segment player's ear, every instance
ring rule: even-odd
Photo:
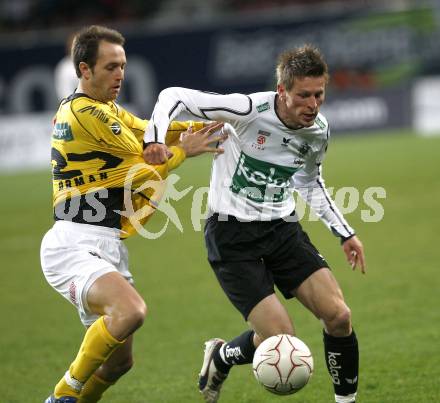
[[[282,98],[282,101],[285,97],[286,90],[285,89],[284,85],[280,84],[277,84],[277,92],[281,100]]]
[[[84,77],[85,79],[89,79],[91,75],[91,70],[87,63],[83,62],[80,62],[79,65],[79,69],[81,73],[81,77]]]

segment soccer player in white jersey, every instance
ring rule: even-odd
[[[327,227],[339,238],[348,261],[354,270],[357,265],[365,273],[365,262],[363,246],[330,197],[324,185],[321,166],[328,144],[330,131],[326,118],[318,111],[324,100],[328,74],[328,68],[319,50],[309,45],[280,54],[277,69],[277,90],[246,95],[240,94],[222,95],[181,88],[170,88],[161,92],[143,140],[150,144],[144,151],[145,160],[162,161],[167,150],[163,140],[170,120],[184,109],[204,119],[224,121],[234,128],[224,146],[225,154],[216,156],[213,165],[208,202],[210,213],[205,229],[205,237],[209,261],[225,293],[252,328],[228,342],[217,338],[206,341],[204,360],[199,379],[199,388],[207,402],[217,402],[221,386],[227,377],[232,366],[251,363],[256,348],[265,338],[282,333],[294,334],[294,327],[286,310],[274,292],[275,285],[286,299],[295,297],[323,323],[324,344],[327,367],[333,382],[336,402],[351,403],[355,401],[358,381],[358,342],[352,326],[351,312],[345,301],[341,290],[326,261],[314,246],[295,218],[294,189],[310,204]]]

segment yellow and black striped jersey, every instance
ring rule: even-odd
[[[104,103],[93,99],[84,94],[76,93],[62,101],[54,119],[51,154],[53,181],[53,196],[54,216],[56,220],[64,220],[121,229],[121,237],[125,238],[135,232],[126,211],[136,212],[143,208],[143,215],[136,220],[143,225],[154,211],[165,185],[163,181],[168,176],[168,172],[181,164],[185,158],[185,151],[178,146],[180,134],[192,124],[197,131],[203,127],[203,123],[185,122],[171,122],[166,141],[173,155],[165,164],[154,166],[146,165],[142,157],[142,139],[148,121],[138,118],[113,102]],[[127,209],[127,201],[131,208]]]

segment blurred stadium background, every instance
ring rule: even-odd
[[[317,44],[326,56],[333,75],[324,111],[329,119],[334,134],[408,128],[424,134],[438,133],[440,129],[440,115],[434,112],[440,108],[440,53],[438,49],[440,38],[440,2],[436,0],[395,0],[389,1],[361,0],[357,1],[215,0],[114,1],[110,0],[84,1],[17,0],[0,2],[0,54],[2,58],[0,74],[0,167],[3,171],[47,166],[50,117],[58,104],[57,88],[64,96],[69,87],[69,75],[54,80],[54,70],[64,56],[68,39],[76,29],[89,23],[108,24],[121,30],[127,38],[126,48],[129,60],[125,84],[120,102],[141,115],[148,116],[161,89],[170,86],[184,86],[219,92],[253,92],[274,88],[273,68],[279,51],[306,42]],[[23,143],[33,150],[32,156],[23,151]]]
[[[171,86],[184,86],[218,92],[253,92],[275,88],[273,71],[279,51],[305,43],[314,43],[325,53],[332,74],[324,112],[330,121],[333,139],[324,171],[329,187],[356,186],[361,193],[371,186],[385,188],[384,217],[380,222],[364,223],[360,213],[369,207],[361,200],[358,208],[347,216],[366,245],[369,273],[364,277],[349,271],[336,241],[320,223],[304,222],[305,227],[330,262],[352,308],[361,348],[360,403],[440,402],[438,290],[440,286],[438,239],[440,192],[439,170],[440,138],[440,2],[436,0],[254,0],[101,0],[97,1],[45,0],[0,0],[0,145],[1,283],[0,304],[4,316],[0,321],[0,402],[42,402],[73,355],[83,331],[73,309],[47,286],[39,268],[39,244],[44,233],[51,225],[50,149],[51,120],[59,101],[55,71],[73,31],[82,26],[96,22],[119,29],[125,36],[128,59],[125,86],[119,102],[140,115],[148,118],[160,89]],[[180,167],[178,189],[195,186],[192,192],[176,205],[184,229],[183,234],[170,224],[165,235],[154,242],[138,237],[128,240],[136,283],[150,307],[150,316],[137,336],[135,369],[112,390],[104,401],[117,403],[200,402],[195,386],[205,339],[214,336],[229,338],[242,330],[243,323],[221,292],[207,264],[202,235],[191,220],[191,195],[209,182],[210,159],[203,156]],[[288,304],[299,333],[315,354],[316,372],[309,386],[288,401],[315,403],[331,401],[331,388],[324,364],[319,323],[295,303]],[[277,402],[280,398],[271,396],[257,385],[249,368],[237,368],[225,387],[222,402],[239,403]],[[165,217],[159,215],[148,225],[153,229],[162,227]]]

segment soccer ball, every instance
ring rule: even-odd
[[[271,392],[280,395],[286,395],[296,393],[307,384],[313,372],[313,359],[310,351],[306,344],[296,337],[285,334],[270,337],[261,343],[256,350],[253,359],[253,371],[255,376],[261,385]]]

